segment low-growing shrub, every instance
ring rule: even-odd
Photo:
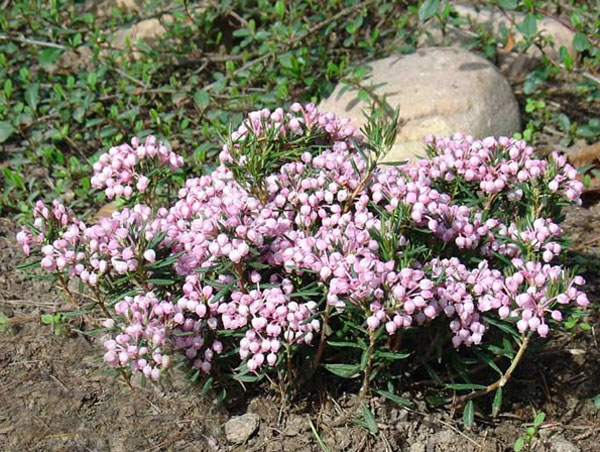
[[[119,211],[88,226],[56,200],[51,207],[37,202],[32,222],[17,235],[25,253],[40,256],[40,265],[69,291],[68,281],[77,278],[87,285],[95,308],[91,313],[103,326],[104,361],[110,366],[156,379],[180,361],[192,368],[196,378],[203,375],[223,381],[230,376],[247,383],[275,375],[288,388],[308,381],[320,367],[342,378],[359,378],[363,396],[376,383],[380,393],[398,401],[394,393],[399,384],[424,368],[438,379],[431,362],[449,359],[464,382],[447,385],[449,389],[468,391],[461,401],[496,390],[500,393],[533,336],[546,337],[569,312],[588,306],[582,278],[560,264],[564,245],[561,206],[578,202],[582,187],[573,168],[558,154],[539,160],[527,143],[506,137],[477,140],[465,135],[427,139],[429,159],[398,165],[380,164],[395,139],[396,122],[374,114],[361,134],[346,120],[318,112],[312,104],[294,104],[289,111],[253,111],[224,144],[218,167],[209,174],[187,180],[183,187],[174,187],[172,176],[183,160],[151,137],[112,148],[94,164],[93,186],[118,199]],[[468,371],[473,358],[499,372],[500,379],[490,386],[472,384]],[[499,368],[506,359],[510,364],[505,372]]]

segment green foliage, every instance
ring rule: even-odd
[[[54,1],[49,8],[47,2],[39,0],[16,0],[0,13],[0,144],[5,147],[0,158],[12,172],[22,174],[28,182],[17,187],[10,175],[0,182],[0,211],[18,209],[19,201],[36,197],[77,199],[81,209],[102,202],[102,196],[90,194],[82,200],[76,190],[89,191],[89,183],[83,176],[100,153],[137,135],[142,138],[151,133],[175,148],[193,163],[190,172],[202,172],[218,153],[218,135],[227,135],[229,123],[238,123],[242,114],[255,107],[273,108],[291,101],[315,101],[331,92],[334,85],[347,71],[352,63],[383,56],[393,51],[406,27],[401,20],[404,5],[391,0],[380,2],[349,0],[323,3],[310,0],[283,2],[232,0],[212,4],[210,8],[199,8],[200,3],[181,0],[165,3],[145,1],[140,11],[128,11],[111,8],[99,14],[93,2]],[[150,17],[157,17],[167,32],[153,40],[130,42],[128,48],[119,48],[113,40],[115,30],[128,27]],[[44,177],[30,175],[34,167],[47,168]],[[70,156],[76,156],[80,165],[75,171],[68,164]]]
[[[525,433],[515,441],[514,448],[514,452],[519,452],[523,450],[531,450],[533,440],[534,440],[540,428],[544,421],[546,416],[544,412],[540,412],[534,419],[532,424],[526,428]]]

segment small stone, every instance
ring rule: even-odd
[[[285,428],[284,433],[287,436],[296,436],[301,433],[305,431],[309,428],[308,424],[306,420],[303,416],[296,414],[291,414],[288,418]]]
[[[243,415],[234,417],[227,421],[224,426],[226,439],[232,443],[242,443],[249,439],[256,431],[259,428],[260,418],[257,414],[247,413]]]
[[[547,448],[546,450],[549,452],[581,452],[581,449],[563,436],[562,434],[556,434],[552,435],[542,435],[545,436],[549,436],[544,442]],[[540,431],[540,436],[542,436],[541,433]]]
[[[425,443],[424,443],[420,441],[418,442],[416,442],[411,445],[409,451],[412,452],[426,452],[426,448]]]

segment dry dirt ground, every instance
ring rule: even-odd
[[[283,409],[278,395],[256,395],[240,404],[225,406],[200,395],[200,389],[181,378],[158,385],[134,386],[133,390],[108,371],[101,361],[101,350],[84,327],[72,322],[68,334],[56,335],[50,326],[40,324],[39,315],[71,308],[47,282],[30,276],[14,268],[24,260],[14,238],[16,227],[12,219],[0,218],[0,313],[12,320],[0,334],[0,452],[29,451],[315,451],[322,450],[310,426],[311,421],[330,451],[395,451],[428,452],[512,451],[514,443],[537,412],[544,411],[548,416],[531,450],[550,452],[600,451],[600,412],[591,399],[600,392],[600,351],[596,336],[598,318],[591,318],[592,332],[557,333],[533,356],[520,366],[506,389],[502,413],[494,421],[477,412],[476,425],[468,430],[461,425],[460,414],[427,407],[419,390],[414,390],[409,395],[416,403],[415,408],[408,410],[374,398],[371,407],[380,426],[376,436],[352,422],[352,411],[357,397],[332,389]],[[593,200],[583,207],[568,209],[566,227],[573,239],[573,247],[585,256],[591,268],[600,268],[593,256],[600,256],[600,204]],[[246,412],[260,415],[260,428],[245,444],[235,445],[226,441],[223,425],[231,417]],[[592,301],[598,303],[597,270],[587,274]]]

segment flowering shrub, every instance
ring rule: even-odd
[[[560,206],[578,201],[582,188],[564,157],[554,153],[549,160],[539,159],[525,142],[503,137],[478,140],[459,134],[449,138],[427,138],[430,158],[397,167],[378,164],[393,142],[396,124],[386,125],[380,117],[372,117],[362,134],[346,120],[318,112],[313,105],[294,104],[289,111],[253,111],[223,146],[219,165],[211,174],[188,179],[170,205],[140,204],[138,195],[160,187],[159,171],[180,168],[183,160],[152,137],[110,149],[94,166],[93,186],[105,190],[107,197],[131,198],[124,208],[88,227],[56,200],[51,209],[37,202],[32,223],[17,235],[25,253],[40,249],[42,268],[63,278],[77,277],[91,287],[105,329],[103,358],[108,365],[156,379],[176,361],[183,361],[202,374],[231,374],[247,383],[275,369],[290,383],[300,375],[309,378],[319,365],[341,377],[363,376],[363,393],[376,376],[398,372],[398,362],[412,355],[430,355],[432,344],[442,349],[478,346],[478,356],[503,355],[518,363],[531,335],[546,337],[562,320],[566,308],[582,309],[589,303],[581,288],[584,279],[561,266],[559,257],[563,249]],[[499,335],[510,338],[521,351],[491,346]]]

